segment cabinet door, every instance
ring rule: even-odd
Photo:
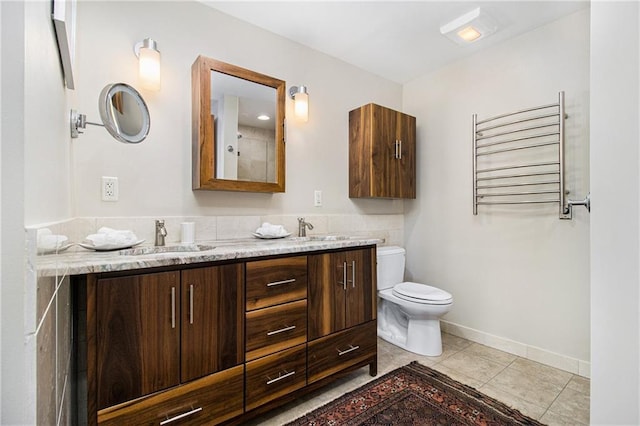
[[[179,293],[179,272],[165,272],[97,280],[96,303],[97,347],[96,351],[97,395],[98,410],[179,384],[179,350],[180,328],[178,313]]]
[[[313,255],[308,257],[309,272],[308,321],[308,335],[310,340],[356,325],[375,318],[376,313],[375,274],[375,249],[363,249]]]
[[[347,271],[347,279],[345,305],[345,326],[346,328],[361,324],[376,317],[376,299],[375,288],[376,290],[375,251],[372,249],[362,249],[345,252]]]
[[[244,320],[243,265],[239,263],[219,266],[186,270],[182,271],[182,331],[181,354],[181,381],[184,382],[235,366],[244,361]]]
[[[408,115],[398,112],[396,114],[396,139],[398,142],[398,158],[394,159],[390,179],[392,186],[390,190],[393,197],[402,198],[416,198],[416,180],[415,176],[416,172],[416,118]]]
[[[395,197],[395,191],[397,184],[396,178],[398,165],[398,150],[399,148],[397,134],[398,125],[397,121],[398,115],[396,111],[376,105],[371,105],[372,109],[371,118],[371,135],[372,139],[371,150],[371,167],[372,165],[371,177],[372,181],[371,196],[376,197]]]

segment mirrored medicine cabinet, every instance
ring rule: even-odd
[[[263,74],[199,55],[192,67],[192,138],[193,160],[193,189],[259,192],[285,192],[285,156],[284,133],[285,99],[285,82]]]

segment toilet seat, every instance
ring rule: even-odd
[[[452,295],[446,291],[430,286],[412,282],[405,282],[394,285],[392,292],[392,294],[398,298],[416,303],[438,305],[444,305],[452,303]]]

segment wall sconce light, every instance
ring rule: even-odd
[[[139,77],[142,87],[151,90],[160,90],[160,54],[155,40],[146,37],[142,42],[135,43],[134,51],[139,60]]]
[[[290,96],[294,101],[294,115],[300,120],[306,122],[308,121],[308,114],[309,104],[307,86],[292,86],[289,91]]]
[[[440,33],[459,44],[466,45],[486,37],[494,33],[498,28],[496,23],[493,18],[479,8],[477,8],[469,12],[440,27]]]

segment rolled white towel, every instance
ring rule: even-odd
[[[109,245],[124,245],[136,243],[138,240],[137,236],[130,230],[117,230],[107,227],[103,227],[98,230],[96,234],[91,234],[86,237],[86,240],[90,241],[93,245],[99,247]]]
[[[256,231],[255,233],[262,236],[267,237],[275,237],[284,236],[290,234],[286,230],[282,225],[274,225],[267,222],[264,222]]]
[[[67,236],[61,235],[56,235],[52,234],[51,230],[47,228],[44,228],[37,231],[37,248],[40,250],[44,250],[46,251],[58,249],[62,247],[66,244],[68,240]]]

